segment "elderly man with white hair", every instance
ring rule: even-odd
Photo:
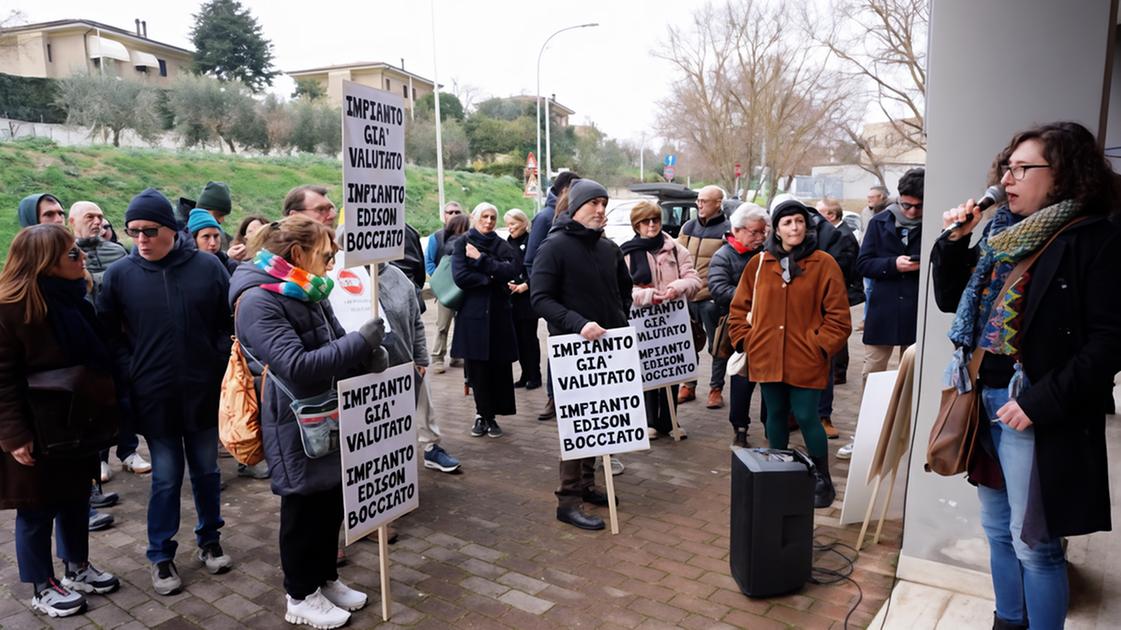
[[[728,220],[721,210],[725,192],[719,186],[704,186],[699,192],[697,200],[697,218],[690,220],[683,225],[677,241],[686,248],[693,258],[696,271],[703,280],[702,287],[691,298],[689,306],[692,319],[702,322],[710,347],[712,342],[719,317],[719,309],[713,300],[707,284],[708,270],[712,257],[724,244],[725,235],[728,231]],[[724,403],[722,394],[727,360],[714,358],[706,406],[711,409],[723,407]],[[695,399],[696,380],[683,385],[678,392],[678,404]]]
[[[731,231],[725,238],[725,243],[711,259],[707,278],[709,290],[721,316],[727,314],[744,269],[750,259],[762,251],[770,220],[767,210],[753,203],[743,203],[734,211],[729,220]],[[754,385],[746,376],[733,374],[731,378],[729,420],[734,430],[734,439],[732,446],[747,447],[747,434],[750,423],[750,408]],[[762,412],[759,416],[765,421]]]
[[[89,201],[78,201],[72,205],[69,211],[69,225],[76,238],[78,247],[83,250],[87,256],[86,267],[93,278],[94,283],[93,296],[99,290],[102,276],[109,265],[126,256],[127,252],[124,247],[117,243],[102,239],[100,235],[105,214],[96,203]]]

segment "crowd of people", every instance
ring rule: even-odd
[[[233,203],[227,185],[209,181],[195,200],[180,199],[177,207],[155,188],[134,196],[123,215],[132,250],[122,247],[98,204],[79,200],[66,212],[57,195],[29,194],[18,206],[21,229],[12,243],[0,280],[0,506],[17,510],[15,536],[20,579],[33,586],[32,608],[55,617],[84,611],[85,595],[111,593],[121,581],[90,563],[88,531],[109,526],[112,516],[96,511],[116,500],[100,486],[111,479],[110,446],[125,471],[152,475],[146,523],[152,590],[170,596],[184,587],[176,564],[182,483],[188,473],[197,517],[194,560],[211,573],[226,573],[234,561],[223,549],[218,423],[219,388],[235,337],[256,378],[265,461],[238,469],[243,476],[266,479],[280,499],[279,544],[288,622],[330,629],[343,625],[368,597],[339,580],[343,504],[339,457],[298,421],[308,411],[329,404],[339,380],[400,365],[415,365],[418,437],[425,467],[455,473],[461,464],[443,448],[428,375],[460,366],[475,407],[470,436],[503,437],[497,417],[516,414],[515,389],[548,388],[541,422],[556,419],[550,378],[543,378],[539,319],[552,335],[577,334],[591,341],[628,323],[629,308],[683,299],[711,351],[725,333],[737,360],[714,356],[704,405],[722,409],[726,380],[733,448],[749,447],[753,393],[760,390],[759,419],[769,448],[786,449],[796,428],[813,463],[815,508],[829,507],[837,497],[829,470],[834,388],[847,382],[849,336],[860,329],[864,348],[861,386],[916,340],[925,171],[916,167],[900,177],[895,199],[880,185],[869,190],[863,220],[827,196],[815,208],[782,194],[767,208],[748,202],[725,215],[723,190],[709,185],[698,192],[697,213],[674,238],[663,230],[663,209],[651,200],[635,203],[629,216],[635,237],[619,246],[603,236],[609,193],[601,184],[567,171],[553,181],[545,207],[531,219],[522,211],[480,202],[468,215],[457,201],[440,208],[443,225],[422,248],[416,230],[408,230],[405,261],[378,265],[379,313],[352,331],[340,325],[329,300],[339,239],[338,211],[324,187],[305,184],[288,191],[279,220],[247,215],[232,236],[222,229]],[[1121,271],[1116,252],[1121,235],[1106,215],[1114,209],[1114,176],[1090,132],[1075,123],[1058,123],[1020,132],[996,158],[992,177],[1009,195],[970,247],[981,212],[972,200],[946,213],[944,233],[935,241],[930,268],[938,307],[954,314],[955,373],[977,380],[986,418],[969,476],[978,487],[996,594],[996,628],[1061,627],[1069,597],[1061,537],[1109,529],[1104,419],[1114,374],[1121,368],[1120,304],[1109,284]],[[595,459],[559,461],[556,519],[577,528],[599,530],[606,524],[584,505],[607,506],[609,497],[596,482]],[[63,424],[76,412],[113,424],[111,438],[61,458],[43,441],[44,427]],[[671,435],[677,407],[696,399],[696,382],[645,394],[650,439]],[[448,269],[463,298],[453,308],[437,301],[433,344],[428,345],[420,288],[440,269]],[[76,403],[63,409],[35,401],[36,382],[53,379],[69,388]],[[64,572],[58,580],[49,551],[53,527]],[[144,436],[151,462],[140,455],[138,434]],[[848,443],[835,456],[852,456]]]

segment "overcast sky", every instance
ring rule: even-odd
[[[658,101],[669,95],[673,69],[651,55],[671,24],[687,24],[703,0],[573,0],[549,3],[501,0],[462,1],[436,0],[436,61],[440,83],[450,90],[453,81],[476,87],[484,97],[536,93],[536,61],[543,41],[558,28],[596,21],[600,26],[562,33],[552,40],[541,61],[541,94],[555,93],[558,101],[576,111],[572,123],[581,124],[591,121],[611,137],[638,141],[643,133],[653,137]],[[403,57],[406,69],[431,79],[434,74],[431,4],[428,0],[398,2],[325,0],[294,2],[241,0],[257,18],[274,48],[275,65],[282,71],[361,61],[383,61],[397,65]],[[132,31],[136,17],[147,21],[149,38],[189,48],[189,30],[200,3],[191,1],[113,0],[94,3],[87,0],[0,0],[0,10],[20,9],[31,22],[84,17]],[[292,82],[286,76],[273,87],[287,95],[292,91]]]

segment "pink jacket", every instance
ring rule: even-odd
[[[656,289],[662,291],[671,286],[680,294],[688,298],[701,288],[702,281],[695,269],[692,256],[688,250],[663,232],[664,246],[653,254],[642,252],[633,252],[627,255],[629,264],[629,256],[646,255],[650,266],[654,281],[653,285],[640,286],[636,284],[632,289],[632,298],[635,306],[650,305]]]

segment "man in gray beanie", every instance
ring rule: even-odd
[[[632,280],[621,251],[610,239],[603,238],[608,193],[601,184],[581,178],[568,189],[567,207],[557,207],[558,215],[548,237],[538,250],[530,281],[532,306],[546,320],[550,335],[579,334],[588,340],[600,338],[608,329],[629,326],[627,317],[631,303]],[[594,457],[560,462],[560,488],[555,492],[558,498],[557,519],[578,528],[596,530],[605,528],[601,517],[583,513],[582,502],[607,506],[607,495],[594,486],[595,468]]]

